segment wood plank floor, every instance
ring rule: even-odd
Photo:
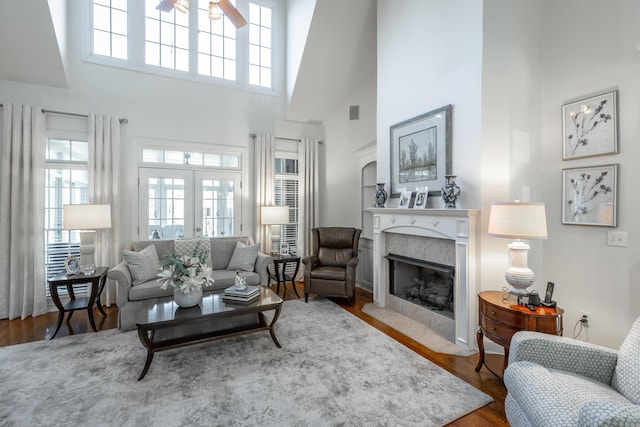
[[[372,302],[372,294],[358,288],[355,302],[351,305],[340,299],[333,300],[348,311],[444,369],[448,371],[491,396],[495,401],[450,424],[452,426],[508,426],[504,412],[504,403],[506,392],[502,380],[484,368],[477,374],[474,369],[477,362],[477,354],[467,357],[436,353],[383,323],[362,312],[362,307],[367,303]],[[55,329],[58,313],[48,313],[47,315],[21,320],[0,320],[0,346],[4,346],[40,340],[48,339]],[[56,337],[92,332],[86,312],[77,311],[69,323],[64,322]],[[94,317],[98,330],[117,328],[117,307],[104,308],[108,317],[103,317],[95,310]],[[488,356],[492,368],[497,371],[502,364],[502,356]],[[297,298],[290,285],[286,291],[285,300]],[[303,295],[303,283],[296,283],[298,294]],[[280,289],[280,295],[284,294]]]

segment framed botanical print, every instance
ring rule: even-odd
[[[570,168],[563,170],[562,217],[562,224],[605,226],[616,227],[617,201],[617,182],[618,164],[612,164],[599,166]]]
[[[562,106],[563,146],[563,160],[568,160],[580,158],[614,154],[618,152],[617,91],[611,91],[568,103]]]

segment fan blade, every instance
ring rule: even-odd
[[[156,9],[162,12],[167,12],[171,11],[176,0],[161,0],[161,1],[156,7]]]
[[[233,24],[237,28],[241,28],[248,24],[247,22],[237,9],[233,5],[229,0],[221,0],[217,3],[220,8]]]

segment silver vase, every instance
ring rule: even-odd
[[[176,303],[179,307],[184,308],[192,307],[198,304],[201,300],[203,296],[203,292],[202,289],[194,289],[186,293],[177,288],[174,288],[174,299]]]
[[[460,194],[460,190],[459,186],[455,182],[457,175],[445,175],[445,185],[441,188],[442,193],[442,197],[445,203],[445,208],[456,208],[456,203],[458,198]]]

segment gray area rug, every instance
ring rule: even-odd
[[[468,356],[476,353],[476,350],[466,350],[456,345],[421,323],[393,310],[383,307],[378,307],[371,303],[368,303],[363,306],[363,312],[395,329],[425,346],[435,352],[463,356]]]
[[[145,361],[146,352],[134,331],[124,333],[110,330],[0,348],[0,379],[4,392],[0,402],[0,426],[40,425],[143,426],[323,426],[327,425],[376,426],[443,425],[492,401],[489,396],[440,368],[324,298],[314,298],[307,305],[301,300],[286,301],[275,329],[283,349],[276,348],[267,331],[158,353],[145,379],[136,381]]]

